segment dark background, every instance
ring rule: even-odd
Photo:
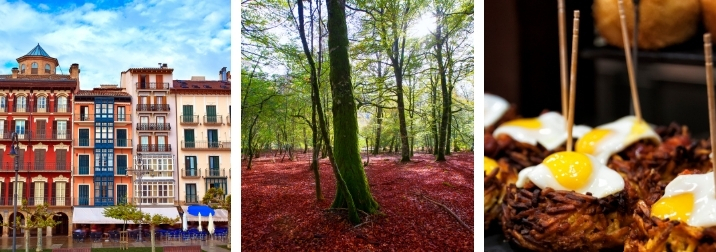
[[[499,95],[517,106],[519,114],[525,117],[536,117],[544,110],[561,111],[561,104],[557,1],[498,0],[485,2],[485,92]],[[701,26],[698,32],[687,42],[656,51],[639,51],[638,56],[637,80],[642,112],[647,122],[657,125],[667,125],[672,122],[688,125],[694,137],[708,137],[708,116],[702,38],[705,29]],[[631,113],[631,99],[623,49],[607,46],[596,46],[599,36],[595,28],[591,9],[593,1],[565,0],[568,71],[570,65],[573,10],[580,10],[580,23],[575,124],[585,124],[593,127],[616,120]]]

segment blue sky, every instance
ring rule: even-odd
[[[188,79],[192,76],[204,76],[208,79],[218,79],[218,72],[224,66],[231,70],[230,60],[231,48],[230,1],[176,0],[135,0],[131,1],[117,0],[93,1],[37,1],[33,0],[17,1],[0,0],[0,17],[4,17],[0,29],[0,64],[0,74],[9,74],[12,67],[17,67],[16,59],[27,53],[39,43],[49,55],[58,59],[62,71],[67,74],[72,63],[79,63],[81,71],[80,78],[82,90],[105,84],[119,84],[121,72],[133,67],[155,67],[161,62],[174,69],[174,79]]]

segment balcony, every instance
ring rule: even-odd
[[[93,148],[95,143],[88,138],[78,138],[80,139],[75,139],[73,140],[73,144],[75,148]]]
[[[132,143],[132,139],[115,139],[114,142],[114,147],[117,148],[131,148],[133,147]]]
[[[71,141],[72,139],[72,134],[71,130],[54,130],[49,132],[45,131],[29,132],[31,136],[30,140],[33,141]]]
[[[206,178],[215,177],[213,178],[222,177],[227,177],[226,174],[226,169],[212,168],[210,168],[205,170],[205,174],[204,177]]]
[[[203,119],[204,124],[209,125],[219,125],[223,124],[222,119],[223,119],[222,116],[214,115],[207,115],[203,116],[204,120]]]
[[[115,114],[114,117],[115,124],[117,124],[123,122],[131,122],[131,114]]]
[[[15,107],[14,107],[12,112],[20,113],[31,112],[30,107],[28,106],[17,106]]]
[[[70,172],[70,166],[66,164],[60,165],[53,163],[19,163],[19,171],[30,172],[30,171],[41,172]],[[8,159],[0,168],[0,172],[14,172],[14,162],[12,159]],[[49,162],[54,162],[53,160]]]
[[[154,82],[135,82],[136,88],[139,90],[148,90],[146,89],[153,90],[164,90],[169,89],[170,83],[168,82],[162,82],[158,83]]]
[[[143,131],[169,131],[171,128],[169,123],[137,123],[136,130]]]
[[[46,203],[50,206],[62,206],[71,207],[72,198],[68,197],[27,197],[19,199],[21,200],[25,199],[28,203],[28,206],[36,206],[41,204]],[[13,196],[11,193],[8,197],[0,197],[0,206],[10,206],[14,205],[12,200]],[[17,202],[21,204],[20,200]]]
[[[71,106],[67,105],[63,105],[61,106],[56,104],[53,111],[50,112],[63,113],[72,113]]]
[[[182,150],[229,150],[231,145],[230,142],[226,141],[210,141],[212,142],[206,141],[190,141],[186,142],[181,140],[181,144]]]
[[[227,125],[231,125],[231,117],[229,114],[227,117]]]
[[[74,117],[74,121],[77,123],[91,123],[93,124],[95,119],[95,115],[93,114],[76,114]]]
[[[75,166],[72,171],[72,175],[75,176],[94,176],[96,172],[95,173],[94,167],[88,166]],[[131,176],[131,172],[127,172],[127,170],[131,170],[132,168],[130,167],[122,168],[115,166],[114,169],[114,176]],[[105,172],[109,172],[111,171],[107,171]],[[101,171],[104,172],[106,171]]]
[[[172,150],[170,144],[138,144],[137,147],[137,152],[169,152]]]
[[[194,169],[182,169],[181,174],[183,178],[199,178],[200,176],[200,169],[196,168]]]
[[[142,112],[169,112],[170,108],[169,104],[137,104],[136,107],[137,111]]]
[[[199,197],[195,194],[187,194],[184,203],[187,204],[194,204],[199,203]]]
[[[185,125],[195,125],[199,123],[199,116],[197,115],[181,115],[180,118],[180,124]]]

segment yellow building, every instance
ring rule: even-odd
[[[230,194],[230,158],[231,154],[230,145],[231,140],[230,123],[231,91],[230,72],[226,72],[226,68],[222,68],[219,80],[205,80],[204,76],[194,77],[190,80],[174,80],[170,90],[170,94],[175,102],[177,123],[177,157],[180,176],[179,181],[179,200],[183,206],[200,203],[206,191],[213,187],[221,188],[226,194]]]

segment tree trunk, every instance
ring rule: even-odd
[[[43,251],[42,244],[42,228],[38,227],[38,234],[37,245],[36,252],[41,252]]]
[[[25,243],[25,251],[28,252],[29,252],[30,242],[30,234],[29,229],[24,229]],[[26,222],[27,224],[27,220],[26,218]]]
[[[395,136],[394,135],[389,145],[389,148],[388,153],[393,153],[393,148],[395,140]]]
[[[358,125],[357,114],[350,73],[351,67],[349,60],[348,48],[349,44],[345,12],[345,1],[339,0],[327,0],[328,18],[328,42],[330,62],[330,79],[333,97],[333,123],[335,147],[335,161],[341,177],[345,177],[345,184],[343,188],[346,192],[341,193],[340,188],[331,207],[338,208],[354,207],[370,214],[374,213],[379,209],[379,205],[372,196],[361,160],[358,142]],[[361,222],[356,213],[351,222],[356,223]]]
[[[442,10],[438,10],[438,23],[435,36],[436,36],[436,56],[438,63],[438,68],[440,76],[440,84],[442,95],[442,113],[439,134],[438,152],[437,154],[436,161],[446,161],[445,155],[447,132],[447,128],[450,112],[449,101],[451,97],[448,92],[445,68],[443,61],[442,50],[443,50],[442,23]]]
[[[381,132],[382,122],[382,116],[383,112],[382,111],[382,107],[378,107],[377,110],[376,124],[377,124],[375,141],[375,145],[373,150],[373,154],[376,155],[379,153],[380,149]]]
[[[231,247],[231,213],[230,211],[226,211],[228,212],[227,220],[228,218],[228,222],[227,239],[227,247],[230,251]]]
[[[405,114],[405,110],[403,94],[403,75],[402,66],[400,65],[397,57],[393,57],[393,60],[392,60],[396,83],[396,87],[397,103],[399,123],[399,128],[401,147],[401,162],[406,162],[410,161],[410,158],[408,150],[408,140],[406,123]],[[397,45],[398,41],[396,39],[395,44]],[[397,49],[395,53],[397,54]]]
[[[452,132],[451,128],[452,124],[452,112],[450,107],[452,106],[448,105],[448,109],[447,110],[448,114],[447,132],[446,136],[445,155],[449,155],[451,154],[450,145],[451,147]]]
[[[155,230],[155,225],[150,225],[150,236],[152,252],[155,252]],[[141,229],[140,232],[142,232]]]

